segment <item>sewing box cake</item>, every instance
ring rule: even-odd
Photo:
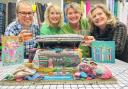
[[[37,79],[37,78],[45,81],[46,80],[54,81],[55,80],[59,81],[62,80],[79,80],[83,79],[86,80],[90,80],[98,78],[103,79],[108,79],[112,78],[112,74],[108,67],[101,65],[99,65],[95,62],[90,59],[87,60],[86,58],[82,59],[82,54],[80,49],[79,48],[80,43],[83,41],[83,36],[75,34],[63,34],[58,35],[50,35],[38,36],[34,39],[37,41],[39,48],[36,52],[32,63],[27,63],[30,65],[24,65],[24,67],[21,67],[14,72],[12,76],[16,81],[27,80],[33,80]],[[7,79],[8,79],[8,77],[4,78]]]

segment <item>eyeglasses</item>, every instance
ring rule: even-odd
[[[26,15],[30,16],[33,16],[34,12],[17,12],[23,16],[28,16]]]

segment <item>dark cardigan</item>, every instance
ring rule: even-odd
[[[115,41],[116,49],[116,58],[119,59],[120,59],[121,56],[124,50],[125,45],[127,36],[127,29],[125,25],[123,23],[119,22],[118,22],[115,27],[110,26],[112,25],[107,25],[105,29],[103,30],[105,31],[101,33],[98,27],[94,27],[94,28],[91,33],[92,37],[93,35],[96,40],[105,41]]]

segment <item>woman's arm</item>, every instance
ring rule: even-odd
[[[119,22],[118,24],[117,22],[117,27],[115,29],[113,39],[115,41],[116,47],[116,56],[119,57],[122,53],[123,52],[126,41],[127,35],[127,28],[123,23]]]

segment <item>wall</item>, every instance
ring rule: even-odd
[[[54,4],[54,5],[58,5],[61,9],[63,12],[63,5],[64,1],[63,3],[64,0],[29,0],[34,3],[35,2],[39,2],[43,4],[47,3],[51,3],[50,2]],[[90,0],[91,2],[91,6],[92,6],[97,3],[104,3],[105,5],[106,1],[107,0]],[[0,0],[0,2],[8,4],[6,3],[10,2],[16,2],[18,0]],[[8,14],[6,14],[6,18],[7,16],[6,21],[6,25],[7,27],[8,19]],[[8,12],[8,9],[6,9],[6,12]],[[5,7],[8,8],[8,5]],[[87,0],[85,0],[85,1],[86,1]]]
[[[106,4],[106,0],[90,0],[91,4],[91,6],[96,5],[94,4],[101,3]]]
[[[33,1],[39,2],[43,4],[48,3],[53,3],[54,5],[58,5],[62,10],[63,6],[63,0],[33,0]]]

